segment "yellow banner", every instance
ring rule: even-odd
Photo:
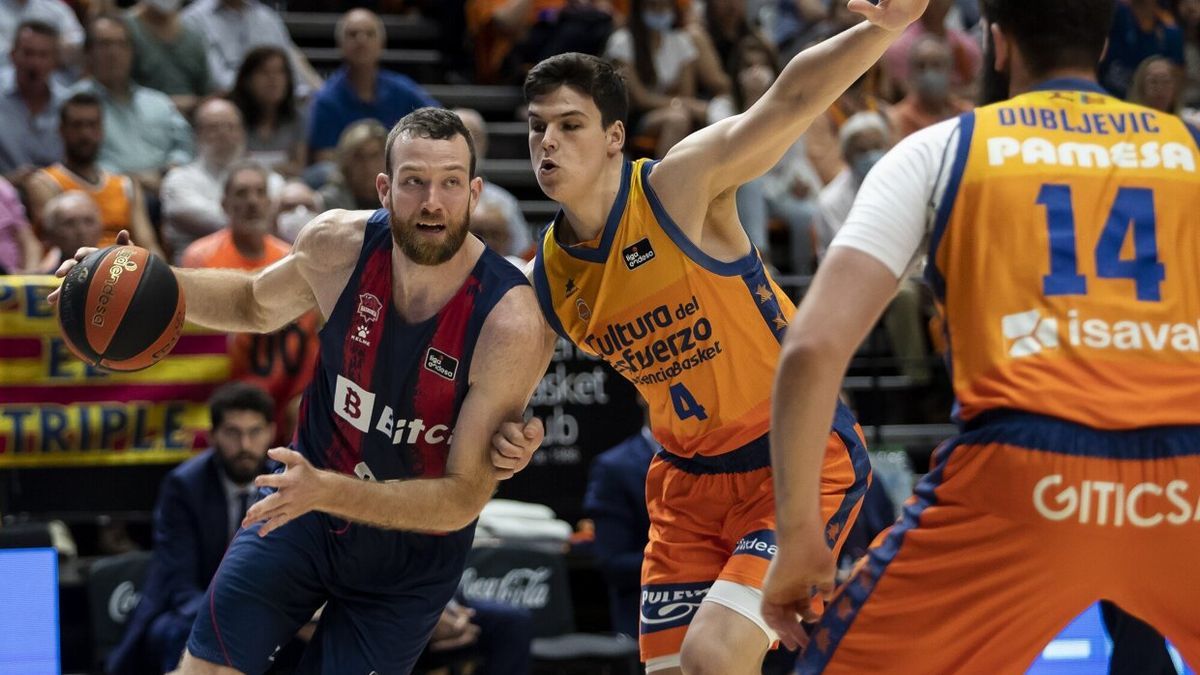
[[[44,300],[59,280],[46,276],[0,276],[0,469],[177,462],[207,446],[208,415],[206,402],[215,387],[231,378],[227,336],[204,331],[189,325],[173,352],[151,368],[134,373],[110,374],[78,361],[67,348],[60,333],[54,308]]]

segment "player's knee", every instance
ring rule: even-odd
[[[681,649],[680,660],[683,675],[737,675],[761,672],[761,658],[753,648],[749,650],[743,649],[739,645],[689,632]]]

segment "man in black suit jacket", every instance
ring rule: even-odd
[[[154,555],[141,599],[128,624],[121,642],[110,655],[106,665],[111,675],[129,675],[167,672],[176,668],[195,617],[210,582],[254,494],[253,479],[264,470],[267,452],[275,435],[274,403],[269,395],[253,385],[233,381],[217,390],[210,401],[212,447],[173,469],[162,483],[154,515]]]

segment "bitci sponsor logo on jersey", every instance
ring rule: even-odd
[[[411,420],[395,417],[393,409],[387,405],[383,405],[376,415],[376,394],[361,387],[349,379],[339,374],[335,386],[334,404],[336,414],[357,430],[368,434],[373,430],[390,438],[393,445],[407,444],[412,445],[422,442],[433,445],[448,444],[452,441],[452,430],[445,424],[428,425],[424,419],[416,418]]]
[[[1042,311],[1037,309],[1001,317],[1001,328],[1008,356],[1015,358],[1026,357],[1056,349],[1064,343],[1072,348],[1085,348],[1102,350],[1200,353],[1200,321],[1188,322],[1160,322],[1126,319],[1116,320],[1086,317],[1074,309],[1067,312],[1065,318],[1043,316]],[[1065,334],[1059,329],[1065,325]]]
[[[654,259],[655,253],[648,239],[644,238],[625,248],[622,252],[623,259],[629,270],[633,270]]]

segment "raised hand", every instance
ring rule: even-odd
[[[849,0],[847,7],[850,11],[864,16],[867,20],[883,29],[896,32],[901,31],[923,14],[928,4],[928,0],[879,0],[877,4],[873,3],[869,0]]]

